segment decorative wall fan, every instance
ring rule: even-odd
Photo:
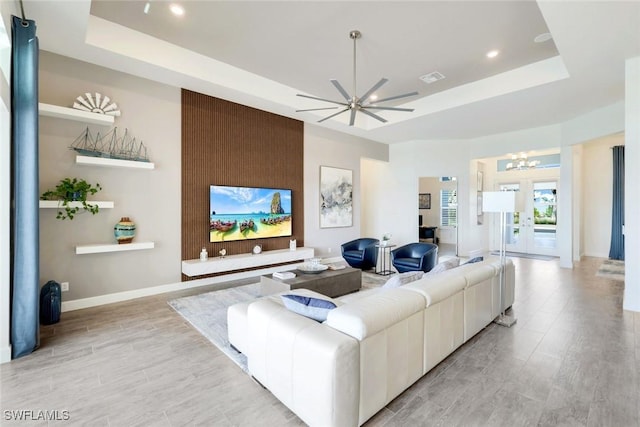
[[[355,122],[355,114],[359,111],[372,117],[381,122],[386,123],[388,120],[368,110],[382,110],[412,112],[415,110],[409,108],[387,107],[380,106],[377,104],[406,97],[417,95],[418,91],[385,98],[373,101],[371,98],[375,91],[384,85],[389,79],[383,78],[373,86],[361,97],[357,97],[356,84],[356,40],[362,36],[359,30],[351,30],[349,36],[353,41],[353,91],[351,96],[337,80],[331,79],[330,81],[340,93],[345,98],[346,102],[335,101],[303,94],[297,94],[297,96],[336,104],[346,107],[335,113],[317,121],[322,122],[345,112],[350,111],[350,115],[349,126],[353,126]],[[341,107],[331,107],[296,110],[296,112],[303,112],[336,109]]]
[[[96,92],[95,94],[85,93],[84,98],[82,95],[77,97],[72,108],[90,112],[115,116],[120,116],[120,112],[116,103],[111,101],[109,97]]]

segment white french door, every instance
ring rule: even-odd
[[[506,250],[521,253],[557,256],[557,207],[558,185],[555,179],[525,179],[515,182],[498,184],[500,191],[517,191],[517,205],[518,212],[507,214],[507,241]]]

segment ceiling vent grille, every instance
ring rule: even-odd
[[[436,81],[444,79],[445,77],[443,74],[437,71],[435,71],[419,77],[419,79],[423,81],[424,83],[429,84],[436,82]]]

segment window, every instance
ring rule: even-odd
[[[440,225],[444,227],[445,226],[457,226],[457,189],[441,189],[440,192]]]

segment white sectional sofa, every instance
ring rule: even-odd
[[[325,322],[321,323],[294,313],[285,308],[277,295],[230,307],[228,314],[230,343],[247,355],[249,371],[253,376],[306,423],[312,426],[357,426],[361,425],[499,315],[499,261],[497,257],[490,257],[481,262],[465,265],[391,289],[380,288],[351,294],[337,299],[343,304],[330,311]],[[505,309],[513,304],[515,273],[513,264],[508,260],[505,270]]]

